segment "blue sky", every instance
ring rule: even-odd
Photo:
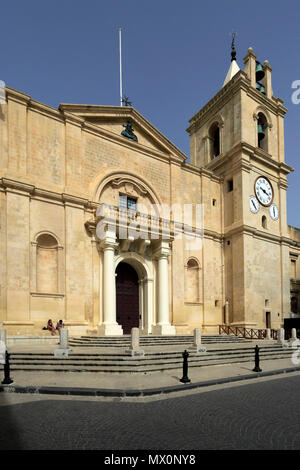
[[[221,88],[230,64],[230,31],[236,30],[237,63],[243,69],[243,59],[250,45],[262,63],[266,58],[273,68],[272,81],[274,95],[283,99],[288,111],[285,123],[286,162],[296,170],[289,176],[288,205],[288,223],[300,227],[300,166],[299,159],[300,137],[300,106],[292,103],[292,82],[300,79],[300,60],[299,56],[300,30],[299,26],[300,4],[295,1],[267,0],[255,3],[242,0],[213,1],[191,0],[182,1],[174,0],[122,0],[88,0],[82,1],[72,0],[33,0],[19,1],[11,0],[1,4],[1,59],[0,78],[9,86],[29,94],[34,99],[55,107],[62,103],[119,105],[119,76],[118,27],[122,27],[123,67],[123,91],[131,100],[135,108],[185,153],[189,156],[188,120]]]

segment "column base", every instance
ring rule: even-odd
[[[98,325],[98,336],[121,336],[123,335],[123,331],[122,326],[117,323],[113,323],[115,324],[106,324]]]
[[[169,324],[165,324],[159,325],[159,324],[152,327],[152,334],[154,335],[163,336],[167,336],[176,335],[176,330],[174,326]]]

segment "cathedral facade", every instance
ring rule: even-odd
[[[284,161],[284,117],[287,111],[281,99],[273,97],[269,62],[260,63],[250,47],[244,61],[244,70],[240,70],[234,58],[221,90],[191,119],[187,130],[190,136],[190,159],[165,137],[131,106],[109,106],[61,104],[58,109],[51,108],[12,88],[5,87],[5,100],[0,107],[0,325],[13,335],[39,335],[50,317],[55,322],[61,318],[72,334],[122,335],[130,333],[132,327],[139,327],[143,335],[169,335],[191,333],[197,326],[207,333],[216,333],[219,325],[245,326],[252,328],[281,328],[285,318],[300,318],[300,230],[287,225],[286,191],[288,187],[287,176],[293,169]]]

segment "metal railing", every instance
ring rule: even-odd
[[[265,339],[267,335],[267,329],[255,329],[243,327],[236,327],[228,325],[219,325],[219,334],[236,335],[234,336],[241,337],[247,339]],[[270,330],[271,336],[271,338],[276,340],[277,338],[277,330],[272,329]]]

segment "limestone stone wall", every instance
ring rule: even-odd
[[[229,306],[229,319],[231,324],[264,327],[266,310],[271,312],[272,327],[280,327],[290,308],[291,255],[296,262],[296,287],[299,279],[299,230],[287,227],[286,218],[287,173],[291,170],[284,162],[283,118],[284,110],[279,101],[273,100],[263,105],[256,92],[250,90],[246,74],[241,72],[190,120],[191,158],[189,164],[185,155],[131,107],[118,107],[62,105],[56,110],[33,100],[26,94],[7,88],[7,103],[0,106],[0,321],[13,335],[32,330],[38,335],[50,317],[55,322],[61,318],[70,329],[70,334],[80,334],[95,330],[103,318],[103,255],[92,229],[97,207],[101,203],[117,206],[120,192],[131,195],[149,211],[151,204],[160,204],[184,210],[184,205],[199,205],[203,210],[204,217],[200,232],[200,244],[191,245],[177,226],[171,246],[169,261],[169,293],[170,319],[179,333],[192,332],[193,328],[200,327],[207,332],[216,332],[218,325],[224,323],[224,306],[227,299]],[[249,211],[249,197],[254,194],[255,179],[264,173],[271,182],[280,216],[277,221],[270,220],[268,207],[261,207],[257,215]],[[264,111],[268,122],[268,151],[257,148],[257,115]],[[216,121],[220,129],[220,156],[210,160],[210,128]],[[153,259],[153,321],[157,320],[157,261]],[[138,143],[120,135],[128,119],[132,121]],[[53,246],[42,246],[40,237],[52,237]],[[194,210],[189,229],[193,231],[198,222]],[[262,216],[267,216],[267,227],[262,227]]]

